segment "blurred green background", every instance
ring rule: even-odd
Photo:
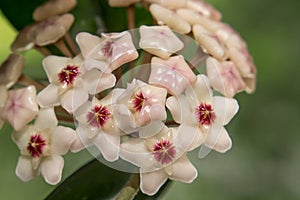
[[[249,1],[233,0],[207,0],[222,12],[224,21],[228,23],[241,34],[248,44],[249,49],[253,57],[258,70],[257,91],[252,95],[241,93],[236,96],[240,105],[240,111],[227,127],[233,141],[233,147],[228,153],[224,154],[212,152],[202,160],[197,159],[197,152],[192,152],[189,157],[199,170],[198,178],[191,184],[173,183],[164,199],[168,200],[175,199],[205,200],[218,199],[226,200],[255,199],[270,199],[274,200],[289,199],[300,199],[300,91],[299,87],[300,83],[300,1],[296,0],[277,1],[271,0],[253,0]],[[10,128],[7,124],[0,132],[0,199],[42,199],[56,186],[49,186],[40,177],[25,184],[15,176],[15,169],[19,155],[18,149],[12,141]],[[2,14],[0,18],[0,63],[9,55],[9,47],[17,32],[7,23]],[[74,171],[92,158],[89,153],[84,151],[78,154],[68,154],[65,158],[65,166],[63,178],[67,177]],[[41,68],[40,57],[36,52],[29,52],[24,56],[37,59],[27,59],[33,61],[26,61],[27,70],[31,70],[32,65],[37,65]]]

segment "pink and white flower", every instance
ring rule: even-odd
[[[78,125],[76,131],[78,135],[77,139],[74,142],[71,147],[71,151],[75,152],[79,151],[84,148],[94,145],[97,147],[103,156],[107,161],[115,161],[119,158],[120,142],[120,138],[124,133],[118,128],[118,124],[115,122],[114,115],[114,111],[113,107],[115,106],[116,100],[124,90],[120,89],[114,89],[111,93],[104,98],[100,100],[94,97],[91,102],[89,101],[83,104],[75,113],[75,117],[78,122]]]
[[[109,88],[114,87],[116,79],[113,74],[107,74],[103,73],[96,69],[88,71],[85,69],[82,56],[80,54],[73,58],[74,59],[64,57],[54,56],[50,56],[46,57],[43,61],[43,65],[50,83],[47,87],[38,94],[38,102],[41,107],[50,107],[60,105],[66,110],[70,113],[72,113],[81,105],[88,100],[89,94],[95,94]]]
[[[223,126],[227,124],[238,111],[238,104],[235,99],[218,96],[213,96],[208,79],[205,75],[197,75],[197,81],[192,86],[187,88],[184,95],[168,97],[166,104],[172,115],[175,122],[180,123],[179,132],[183,132],[186,138],[190,134],[195,135],[194,142],[186,141],[187,144],[191,145],[191,149],[198,148],[203,142],[206,147],[221,152],[225,152],[231,148],[232,142],[226,130]],[[185,138],[181,138],[179,139],[185,140]]]
[[[85,67],[89,70],[93,68],[97,68],[104,72],[109,73],[113,71],[122,65],[136,59],[139,56],[134,45],[130,33],[127,31],[123,31],[125,32],[117,33],[101,34],[101,38],[97,36],[84,32],[77,34],[76,40],[80,48],[82,54],[85,60]]]
[[[227,97],[233,97],[235,94],[244,90],[246,86],[235,64],[231,61],[219,61],[215,58],[209,57],[206,61],[207,76],[213,88],[221,93]]]
[[[21,130],[24,126],[35,118],[38,112],[38,106],[36,98],[36,88],[33,86],[27,86],[29,87],[18,89],[16,89],[8,91],[7,98],[4,105],[1,116],[4,120],[8,121],[15,130],[17,131]],[[5,99],[5,93],[4,96],[0,97]]]
[[[136,131],[140,131],[139,132],[140,137],[148,137],[154,134],[163,126],[162,120],[165,120],[167,116],[165,108],[165,104],[167,93],[166,89],[150,85],[138,80],[134,79],[131,83],[128,83],[126,91],[121,95],[117,101],[118,105],[116,111],[119,115],[116,115],[120,127],[124,132],[129,133]]]
[[[150,195],[155,194],[164,183],[169,179],[176,181],[182,181],[180,182],[191,183],[197,176],[197,171],[187,157],[185,152],[189,151],[189,147],[184,144],[179,138],[179,134],[185,134],[182,132],[178,132],[177,128],[168,128],[165,126],[154,136],[146,139],[140,138],[133,138],[121,144],[121,152],[120,154],[121,158],[139,167],[140,175],[140,188],[143,193]],[[194,138],[185,138],[191,142]]]
[[[149,79],[149,83],[158,86],[166,88],[170,94],[174,95],[178,95],[182,93],[188,85],[193,84],[196,80],[196,76],[188,65],[185,61],[183,57],[184,56],[178,55],[180,56],[173,56],[167,59],[168,60],[161,59],[157,57],[153,57],[151,61],[151,73]]]
[[[57,184],[61,179],[64,161],[61,155],[65,155],[68,151],[71,144],[75,138],[75,131],[70,128],[59,126],[53,108],[49,108],[47,109],[41,109],[33,125],[28,125],[21,130],[13,133],[13,140],[19,147],[21,155],[19,158],[16,170],[16,174],[21,180],[26,182],[41,174],[47,183],[52,184]]]
[[[139,30],[141,37],[140,39],[139,46],[144,50],[152,54],[162,58],[167,59],[170,55],[175,53],[183,48],[184,46],[183,42],[176,36],[168,26],[146,26],[142,25]]]

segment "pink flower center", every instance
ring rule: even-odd
[[[39,157],[41,156],[43,152],[43,148],[46,146],[46,141],[41,135],[37,134],[32,136],[31,136],[30,140],[27,146],[27,149],[29,153],[32,157]]]
[[[102,54],[106,57],[110,58],[112,55],[112,46],[113,42],[111,41],[107,41],[103,46],[101,50]]]
[[[103,127],[108,120],[110,119],[110,116],[111,114],[106,106],[98,105],[100,106],[96,106],[89,111],[87,115],[87,121],[90,126],[97,127]]]
[[[174,157],[175,159],[176,151],[175,146],[168,140],[166,140],[162,138],[162,139],[157,141],[152,150],[153,155],[155,159],[163,164],[168,164],[173,161]]]
[[[143,94],[142,92],[138,92],[134,97],[132,103],[133,101],[133,106],[136,111],[140,112],[143,107],[144,103],[145,103],[146,99]]]
[[[63,84],[70,85],[68,84],[73,84],[74,81],[80,73],[79,67],[70,65],[69,65],[63,69],[58,75],[59,81]]]
[[[216,116],[211,105],[209,104],[204,103],[200,103],[196,108],[195,111],[196,109],[195,113],[198,119],[198,121],[201,125],[206,126],[207,126],[211,125],[214,121],[216,117]]]

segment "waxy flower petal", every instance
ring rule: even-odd
[[[125,31],[126,32],[118,33],[102,34],[100,38],[96,36],[92,35],[88,33],[79,33],[76,38],[76,40],[82,52],[82,54],[85,60],[85,64],[87,69],[97,68],[104,72],[108,73],[116,69],[122,65],[136,59],[139,56],[132,41],[131,36],[129,32]]]
[[[58,184],[61,180],[63,167],[64,167],[64,159],[60,156],[56,155],[52,155],[47,157],[41,162],[39,170],[41,174],[47,183],[54,185]]]
[[[224,95],[228,97],[232,97],[237,93],[245,89],[245,83],[242,78],[234,63],[231,61],[218,61],[218,60],[211,57],[209,57],[206,62],[207,75],[210,82],[213,88],[218,91]]]
[[[195,39],[200,45],[203,49],[207,51],[207,53],[220,60],[224,60],[228,58],[227,52],[224,45],[220,41],[217,37],[208,31],[203,27],[200,25],[194,25],[193,28],[193,32]]]
[[[153,57],[151,61],[151,73],[149,79],[149,83],[155,85],[166,88],[170,94],[174,95],[178,95],[182,93],[188,85],[193,84],[196,80],[196,76],[185,61],[183,57],[184,56],[173,56],[166,60],[161,59],[156,57]]]
[[[37,45],[42,46],[48,45],[56,42],[60,39],[68,32],[72,25],[74,21],[74,17],[73,15],[68,13],[69,14],[64,14],[60,16],[55,16],[48,18],[48,19],[37,24],[38,28],[36,33],[35,42]]]
[[[173,54],[182,49],[184,45],[182,41],[174,34],[168,26],[143,26],[145,25],[141,26],[139,30],[140,30],[141,40],[140,38],[139,46],[146,51],[152,54],[160,57],[164,59],[168,58],[171,54]]]
[[[20,89],[10,90],[8,93],[7,101],[6,102],[2,112],[2,118],[8,121],[16,131],[21,130],[24,126],[35,118],[38,112],[38,107],[36,99],[36,90],[34,86],[28,86],[28,87]]]
[[[171,29],[177,32],[182,34],[186,34],[190,32],[191,31],[191,27],[189,23],[188,23],[175,13],[168,9],[156,4],[151,4],[149,8],[150,11],[153,16],[158,22],[160,25],[164,24],[168,25]]]
[[[186,7],[197,12],[202,15],[209,18],[217,21],[221,20],[222,16],[220,12],[214,8],[209,4],[208,5],[205,1],[199,0],[189,0],[188,2],[187,0],[187,5]]]
[[[21,76],[25,61],[25,58],[21,55],[15,54],[11,54],[2,64],[0,67],[0,85],[4,84],[8,88],[9,88],[15,84]]]

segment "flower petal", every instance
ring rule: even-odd
[[[71,145],[75,139],[76,138],[76,134],[74,130],[68,127],[58,126],[52,131],[51,140],[51,150],[52,154],[61,155],[65,155],[68,151]]]
[[[53,156],[45,157],[42,161],[39,169],[46,182],[52,185],[55,185],[60,182],[64,165],[64,161],[62,157],[57,155],[51,155]]]
[[[62,106],[67,112],[72,113],[80,106],[86,101],[88,100],[88,93],[82,88],[75,88],[77,89],[70,90],[66,92],[66,93],[61,96],[61,104]]]
[[[8,93],[8,98],[2,112],[2,118],[7,120],[13,127],[16,131],[17,131],[21,130],[24,126],[35,118],[38,112],[38,106],[36,100],[36,90],[34,86],[27,86],[29,87],[19,89],[11,90]]]
[[[185,92],[186,98],[187,96],[190,100],[189,104],[190,103],[194,102],[195,105],[200,102],[204,103],[212,103],[212,95],[213,95],[208,78],[204,75],[197,75],[197,79],[195,83],[191,86],[193,87],[187,87],[186,91]]]
[[[54,84],[49,84],[48,86],[41,91],[39,93],[37,96],[37,101],[39,105],[43,108],[51,107],[60,105],[58,93],[58,87]]]
[[[54,109],[55,108],[48,108],[46,109],[41,109],[38,114],[37,118],[35,120],[35,127],[39,130],[44,130],[44,129],[56,127],[58,123],[58,121],[55,114]]]
[[[189,151],[193,150],[198,147],[204,142],[205,138],[205,134],[203,134],[199,128],[194,126],[189,125],[185,123],[184,123],[179,126],[178,133],[177,137],[174,139],[174,143],[178,143],[177,144],[182,151]]]
[[[232,97],[237,93],[245,89],[246,85],[237,69],[235,64],[231,61],[223,61],[221,62],[216,59],[209,57],[206,62],[207,75],[211,84],[214,89],[220,92],[224,95],[228,97]]]
[[[233,117],[238,111],[239,107],[238,103],[235,99],[217,96],[214,96],[213,99],[214,110],[216,114],[216,124],[224,125],[228,124]]]
[[[191,26],[184,20],[175,13],[168,9],[156,4],[151,4],[149,8],[150,11],[153,16],[158,22],[160,24],[165,24],[169,26],[170,28],[179,33],[185,34],[190,32],[191,30]]]
[[[226,60],[228,57],[225,47],[221,41],[211,33],[203,27],[200,25],[194,25],[193,28],[193,32],[195,39],[200,45],[205,50],[214,57],[220,60]]]
[[[164,123],[160,121],[151,121],[150,123],[145,126],[139,128],[139,137],[141,138],[145,138],[153,136],[159,132],[161,131],[164,126]]]
[[[120,157],[124,160],[129,162],[141,168],[142,171],[145,172],[153,171],[155,168],[154,163],[156,162],[151,152],[149,152],[144,139],[134,138],[133,138],[121,144],[120,155]]]
[[[232,142],[225,128],[223,127],[216,126],[212,126],[210,131],[206,138],[205,142],[204,143],[206,146],[219,152],[224,153],[230,149],[232,145]]]
[[[157,57],[153,57],[151,60],[151,73],[149,79],[149,83],[155,85],[166,88],[170,94],[174,95],[178,95],[182,93],[186,87],[190,84],[193,84],[196,80],[196,76],[185,61],[183,57],[184,56],[173,56],[165,60],[166,59],[161,59]]]
[[[141,191],[146,194],[150,195],[154,195],[165,182],[167,181],[168,177],[164,170],[162,169],[163,170],[152,171],[154,172],[142,173],[140,175],[140,180],[141,178],[140,187]]]
[[[147,26],[143,25],[139,29],[141,37],[139,44],[140,47],[146,51],[161,58],[166,59],[172,54],[182,49],[184,45],[182,41],[176,36],[168,26]]]
[[[172,168],[173,171],[171,175],[169,175],[169,177],[171,180],[184,182],[187,183],[191,183],[196,178],[198,174],[197,170],[189,160],[186,155],[183,155],[182,157],[177,160],[176,161],[173,165]]]
[[[85,149],[86,146],[85,145],[81,138],[77,135],[75,139],[71,145],[70,147],[70,151],[73,153],[76,153],[84,149]]]
[[[183,118],[182,108],[178,99],[179,97],[176,98],[175,96],[171,96],[167,98],[166,105],[167,107],[170,111],[175,122],[180,123],[182,122],[182,116]]]
[[[123,104],[121,104],[113,106],[113,115],[116,123],[119,129],[126,133],[132,133],[138,130],[136,126],[133,122],[133,118],[130,111],[129,111],[127,106]]]
[[[104,158],[108,161],[112,162],[118,160],[119,156],[120,148],[120,135],[114,134],[107,134],[103,132],[100,132],[93,140],[94,143],[100,151]]]
[[[106,89],[110,88],[114,86],[116,81],[116,77],[111,73],[101,73],[99,70],[95,69],[89,70],[91,71],[86,72],[83,78],[83,79],[85,83],[85,87],[89,94],[96,94]]]
[[[37,176],[37,171],[34,170],[32,166],[31,158],[27,156],[20,156],[17,165],[16,170],[16,174],[22,181],[26,182],[32,179]]]
[[[77,33],[76,40],[80,48],[82,54],[85,59],[93,48],[94,49],[102,40],[99,37],[86,32],[82,32],[78,34]]]

